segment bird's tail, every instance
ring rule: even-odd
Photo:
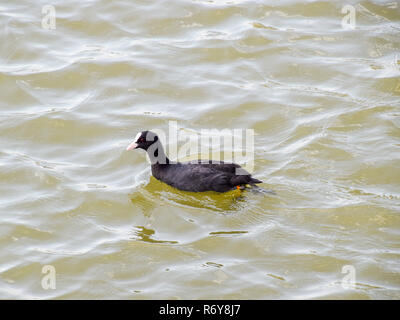
[[[238,176],[233,176],[230,180],[231,185],[233,186],[250,184],[253,185],[257,183],[261,183],[263,182],[259,180],[251,177],[252,176],[246,175],[236,175]]]
[[[254,178],[251,178],[249,182],[247,183],[251,185],[262,183],[262,181]]]
[[[262,183],[262,181],[251,177],[250,175],[238,175],[240,176],[235,176],[231,178],[230,182],[232,186],[238,189],[245,189],[246,187],[247,186],[251,188],[252,189],[263,189],[259,187],[256,184]],[[255,190],[256,192],[260,192],[260,190]]]

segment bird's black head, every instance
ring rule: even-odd
[[[154,133],[150,131],[144,131],[138,133],[131,144],[126,148],[126,150],[139,149],[143,149],[146,151],[153,144],[158,141],[158,136]]]

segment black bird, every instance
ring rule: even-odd
[[[178,189],[186,191],[199,192],[209,191],[224,192],[236,189],[241,189],[248,185],[254,185],[263,182],[254,178],[245,170],[240,165],[233,163],[225,163],[222,161],[200,160],[196,163],[190,162],[180,163],[182,162],[173,162],[169,160],[165,153],[161,142],[156,134],[150,131],[144,131],[138,133],[134,140],[125,150],[142,149],[148,153],[151,163],[152,174],[155,178],[168,184]]]

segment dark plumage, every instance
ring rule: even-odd
[[[151,167],[152,173],[155,178],[181,190],[196,192],[210,191],[225,192],[232,190],[238,187],[243,187],[248,184],[252,185],[263,182],[254,178],[238,164],[219,162],[208,160],[195,163],[191,162],[184,163],[178,162],[171,162],[165,154],[161,143],[156,134],[150,131],[143,131],[137,135],[133,142],[127,148],[127,150],[138,149],[144,149],[148,154],[152,164]]]

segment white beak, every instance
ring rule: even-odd
[[[136,142],[132,142],[126,149],[128,151],[136,148],[138,145]]]

